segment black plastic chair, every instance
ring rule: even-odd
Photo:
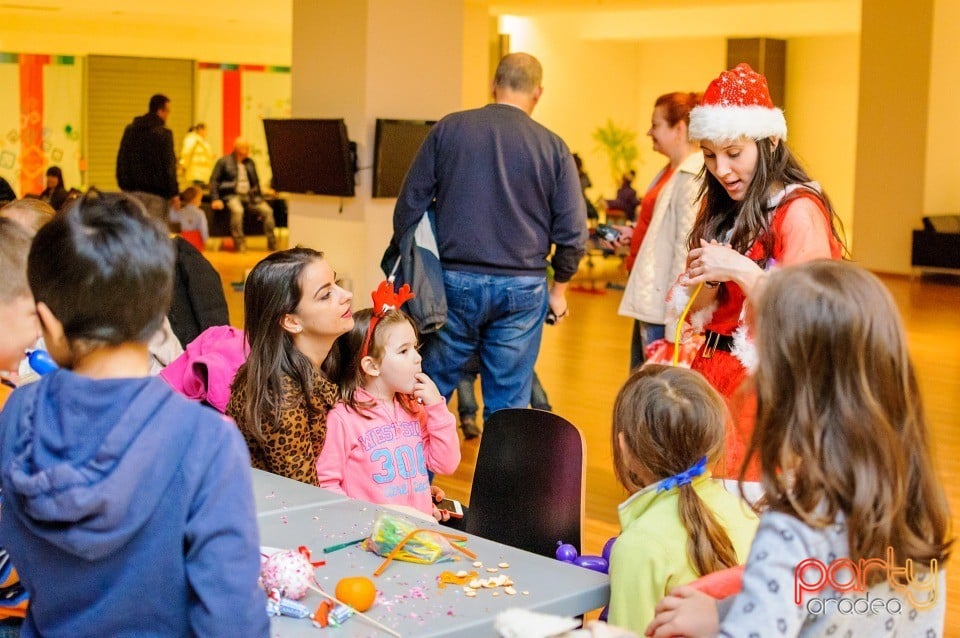
[[[581,550],[581,528],[584,510],[585,460],[585,444],[581,431],[565,419],[553,413],[534,409],[506,409],[495,412],[485,423],[473,478],[470,505],[463,522],[466,532],[545,556],[554,557],[558,542],[570,543]]]

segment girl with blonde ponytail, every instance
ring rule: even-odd
[[[622,387],[614,405],[612,436],[614,467],[619,482],[632,494],[618,509],[622,532],[613,547],[610,561],[611,595],[609,622],[641,635],[654,616],[655,606],[673,587],[691,582],[700,576],[744,562],[757,526],[757,518],[748,505],[725,489],[720,481],[712,479],[708,467],[721,456],[725,433],[726,409],[722,398],[701,375],[687,369],[648,364],[633,374]]]

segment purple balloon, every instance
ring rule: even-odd
[[[602,557],[609,562],[612,550],[617,537],[611,537],[606,543],[602,551]]]
[[[574,560],[573,563],[581,567],[602,573],[608,573],[609,565],[608,561],[601,556],[585,555]]]
[[[572,544],[558,543],[558,547],[555,555],[558,560],[565,562],[574,562],[578,557],[578,551]]]

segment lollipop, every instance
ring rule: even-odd
[[[299,600],[303,597],[314,580],[314,566],[309,559],[309,550],[302,548],[298,550],[290,550],[277,552],[268,557],[261,566],[261,578],[264,588],[269,591],[273,589],[281,590],[284,597],[294,600]]]

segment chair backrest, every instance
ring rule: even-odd
[[[581,529],[584,510],[585,446],[582,433],[568,421],[553,413],[534,409],[504,409],[494,413],[485,422],[473,479],[470,503],[464,522],[466,532],[552,558],[559,542],[569,543],[581,550]]]

